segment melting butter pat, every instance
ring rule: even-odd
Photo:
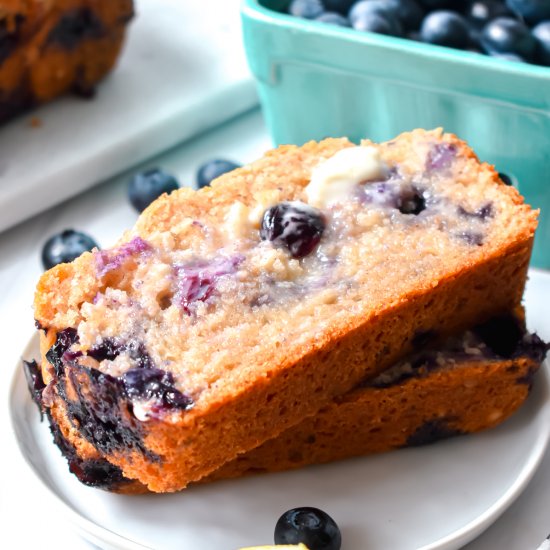
[[[305,189],[309,205],[319,208],[327,207],[334,203],[348,199],[356,185],[370,180],[374,180],[384,177],[387,172],[387,166],[380,157],[378,149],[371,146],[358,146],[345,148],[317,166],[313,171],[311,180]]]

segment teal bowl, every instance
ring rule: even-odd
[[[527,202],[541,211],[532,260],[532,266],[550,269],[550,68],[501,60],[475,53],[462,51],[305,20],[281,13],[288,4],[288,0],[244,0],[242,7],[244,42],[250,67],[257,81],[260,97],[268,128],[275,143],[299,143],[328,136],[346,136],[355,142],[364,137],[377,141],[390,139],[401,132],[419,127],[428,128],[441,127],[468,141],[481,159],[491,163],[515,181]]]

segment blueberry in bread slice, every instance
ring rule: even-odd
[[[56,266],[41,277],[35,297],[35,315],[41,334],[41,374],[46,385],[44,405],[48,412],[63,410],[74,438],[79,437],[128,477],[158,492],[178,490],[307,418],[363,381],[372,378],[412,351],[415,334],[435,330],[440,335],[453,334],[520,304],[538,216],[514,189],[502,184],[492,166],[481,163],[463,141],[443,132],[417,130],[380,145],[365,141],[359,147],[342,138],[278,148],[251,164],[224,175],[202,190],[180,189],[155,201],[113,248],[85,254],[73,262]]]
[[[225,464],[202,480],[206,482],[254,474],[292,469],[308,465],[431,443],[443,438],[477,432],[499,425],[518,409],[528,396],[540,365],[549,347],[536,335],[525,331],[522,312],[503,315],[436,343],[434,334],[419,334],[415,341],[415,351],[372,379],[365,381],[343,396],[337,397],[317,412],[273,439]],[[146,486],[137,481],[125,478],[120,469],[101,457],[97,450],[81,436],[70,420],[66,402],[57,397],[46,409],[54,440],[67,460],[71,471],[85,484],[120,493],[139,493],[148,491]],[[30,363],[25,367],[31,393],[41,410],[47,397],[43,395],[44,385],[37,364]]]

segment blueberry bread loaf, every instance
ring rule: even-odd
[[[88,96],[93,92],[95,84],[111,70],[115,63],[123,42],[126,26],[133,14],[133,0],[0,0],[0,122],[7,120],[24,109],[49,100],[71,90]]]
[[[537,335],[526,333],[522,320],[516,315],[508,314],[494,318],[459,335],[449,337],[439,344],[428,342],[436,336],[427,334],[416,340],[417,350],[372,379],[366,381],[344,396],[336,398],[317,412],[275,438],[236,458],[201,480],[205,482],[251,474],[285,470],[410,446],[424,445],[448,437],[476,432],[494,427],[508,418],[524,401],[528,395],[536,373],[549,347]],[[96,449],[79,435],[69,420],[65,403],[57,397],[57,402],[47,410],[54,439],[69,463],[70,470],[85,484],[117,492],[130,493],[147,492],[147,486],[124,477],[121,470],[103,459]],[[25,365],[31,391],[39,407],[43,408],[41,375],[35,363]]]
[[[175,491],[219,468],[224,463],[289,429],[362,381],[374,377],[411,350],[415,335],[434,330],[445,336],[513,308],[521,301],[537,216],[514,189],[502,184],[493,168],[479,162],[468,146],[452,135],[418,130],[378,146],[367,141],[356,147],[344,138],[278,148],[258,161],[220,177],[211,187],[197,191],[182,189],[156,200],[112,249],[86,253],[72,263],[57,266],[42,276],[35,297],[35,316],[41,332],[41,376],[45,386],[43,405],[54,414],[65,414],[72,429],[129,479],[137,479],[153,491]]]

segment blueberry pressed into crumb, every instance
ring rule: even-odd
[[[80,8],[69,11],[61,17],[57,23],[51,30],[48,35],[48,42],[58,44],[64,48],[69,49],[73,49],[79,45],[84,39],[99,38],[105,34],[105,29],[103,23],[91,9],[87,8]]]
[[[340,550],[341,546],[342,538],[340,530],[335,521],[325,512],[319,509],[312,507],[299,507],[287,511],[278,520],[275,528],[274,537],[275,544],[297,544],[302,543],[306,545],[309,550]]]
[[[550,66],[550,2],[545,0],[330,0],[294,0],[288,4],[288,13],[297,17],[344,27],[350,26],[359,31],[405,37],[416,41],[475,52],[506,60]]]
[[[179,188],[179,183],[175,177],[161,169],[155,167],[139,173],[135,174],[129,182],[128,191],[128,196],[131,203],[138,212],[141,212],[155,200],[164,193],[168,194]]]
[[[193,400],[176,388],[171,374],[155,367],[142,345],[134,343],[117,343],[107,340],[97,345],[89,351],[89,356],[98,360],[112,360],[122,353],[127,353],[134,361],[135,367],[118,377],[104,373],[97,369],[84,366],[79,363],[85,352],[71,350],[72,345],[78,341],[76,329],[68,328],[58,333],[54,344],[45,355],[54,368],[59,396],[65,403],[69,420],[82,436],[102,452],[109,453],[120,449],[129,448],[139,450],[155,462],[161,458],[145,447],[143,440],[144,430],[141,422],[150,418],[158,418],[175,410],[187,410],[193,406]],[[35,384],[34,369],[27,367],[29,386],[34,397],[41,388]]]
[[[198,168],[196,176],[196,182],[199,189],[210,185],[211,182],[218,177],[241,166],[233,161],[222,159],[214,159],[204,163]]]
[[[71,262],[85,252],[98,247],[97,243],[87,234],[71,229],[67,229],[59,233],[54,235],[46,241],[42,249],[42,264],[45,269],[49,269],[61,263]]]
[[[276,246],[281,246],[287,248],[293,258],[301,258],[311,253],[321,240],[325,227],[325,219],[320,211],[306,204],[295,201],[296,202],[282,202],[270,208],[264,213],[261,224],[260,235],[261,239],[270,241]]]
[[[421,426],[412,434],[408,438],[405,446],[410,447],[421,446],[430,444],[440,440],[463,434],[461,431],[449,426],[447,419],[439,418],[426,422]]]

